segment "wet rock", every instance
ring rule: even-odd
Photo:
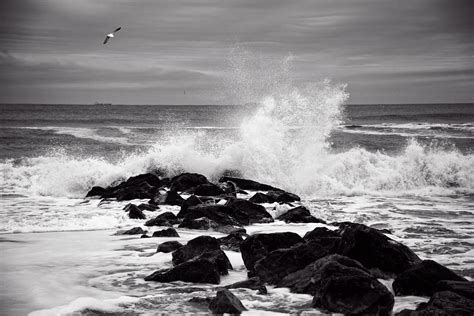
[[[198,186],[199,185],[204,184],[208,184],[210,183],[205,176],[200,174],[194,173],[184,173],[179,175],[172,178],[171,181],[170,191],[185,191],[191,189]]]
[[[168,253],[172,252],[184,246],[179,242],[177,241],[167,241],[169,242],[165,242],[158,245],[157,249],[157,253],[159,252]]]
[[[397,316],[429,316],[433,315],[446,316],[470,316],[474,315],[474,300],[469,299],[454,292],[448,291],[442,291],[440,292],[435,292],[428,302],[420,304],[419,305],[416,310],[409,310],[405,309],[395,315]]]
[[[248,217],[250,224],[255,223],[268,223],[274,221],[273,217],[269,214],[263,206],[254,203],[244,199],[231,198],[233,199],[229,199],[225,205],[235,210],[236,212],[243,213]]]
[[[233,268],[228,258],[225,253],[221,250],[219,249],[220,250],[208,251],[210,252],[205,252],[191,260],[205,260],[207,261],[214,266],[221,276],[222,275],[228,275],[228,270],[232,270]]]
[[[188,208],[195,205],[202,204],[203,202],[201,199],[194,195],[192,195],[182,203],[180,212],[177,215],[177,217],[181,218],[185,215]]]
[[[251,180],[240,178],[228,176],[224,176],[219,179],[219,182],[231,182],[235,184],[238,188],[245,190],[265,191],[272,190],[281,190],[279,189],[274,187],[266,184],[264,184]]]
[[[223,288],[225,289],[218,290],[215,298],[211,300],[210,305],[209,303],[209,308],[213,314],[225,314],[223,313],[232,314],[241,314],[246,309],[238,298],[234,295],[227,289]]]
[[[431,296],[435,291],[437,283],[442,280],[461,281],[468,281],[465,279],[457,275],[456,273],[432,260],[425,260],[411,267],[397,276],[394,281],[392,286],[396,295]]]
[[[234,183],[230,182],[224,182],[216,184],[223,190],[225,194],[229,194],[235,197],[236,197],[237,189]]]
[[[101,197],[108,194],[109,192],[108,190],[99,186],[93,186],[90,191],[86,194],[86,197]]]
[[[340,227],[338,232],[342,237],[338,249],[338,253],[356,260],[363,264],[366,268],[371,269],[375,272],[389,275],[398,274],[406,270],[413,265],[422,262],[414,252],[404,245],[393,240],[383,234],[377,230],[361,224],[351,224]]]
[[[201,184],[197,186],[193,189],[193,191],[195,195],[204,196],[216,196],[226,193],[220,187],[214,184],[210,183],[205,183],[207,184]]]
[[[303,243],[304,241],[298,234],[290,232],[286,232],[282,233],[257,234],[250,236],[242,243],[240,248],[245,266],[250,271],[254,271],[254,264],[269,253],[275,250],[285,248],[289,248],[298,243]]]
[[[128,214],[129,218],[134,219],[146,219],[146,217],[142,211],[135,205],[131,203],[128,209]]]
[[[135,227],[133,228],[128,230],[121,233],[121,235],[133,235],[142,234],[146,234],[146,230],[145,232],[141,227]]]
[[[150,220],[145,223],[145,226],[172,226],[179,223],[180,222],[178,218],[171,212],[166,212],[159,215],[155,218]]]
[[[215,266],[209,263],[209,261],[201,259],[203,260],[186,261],[180,264],[165,272],[161,271],[157,271],[150,275],[145,277],[145,281],[170,282],[179,281],[197,283],[204,283],[219,284],[220,280],[220,275]]]
[[[175,191],[173,190],[171,190],[166,193],[165,201],[164,199],[164,204],[180,206],[184,203],[185,200]]]
[[[143,211],[148,211],[153,212],[157,210],[158,209],[160,209],[155,205],[142,203],[138,205],[138,208]]]
[[[169,228],[167,229],[162,230],[158,231],[155,231],[152,236],[153,237],[180,237],[176,230],[173,228]]]
[[[149,236],[145,233],[146,234],[144,234],[139,238],[152,238]]]
[[[297,207],[289,210],[285,213],[281,215],[276,219],[284,221],[287,223],[321,223],[325,224],[326,222],[324,220],[318,219],[311,215],[310,211],[304,207],[303,206],[299,206]]]
[[[232,226],[249,225],[249,219],[247,215],[239,211],[223,205],[215,204],[200,204],[193,206],[189,207],[184,213],[180,212],[178,215],[187,219],[195,219],[203,217],[209,218],[215,222],[220,225],[228,225]]]
[[[219,241],[215,238],[210,236],[200,236],[191,240],[184,246],[176,251],[172,255],[172,261],[175,266],[181,263],[192,259],[202,254],[207,252],[211,252],[216,250],[220,250],[220,245]]]
[[[290,202],[300,201],[300,197],[295,194],[291,193],[281,190],[272,190],[274,191],[269,191],[267,192],[267,196],[271,199],[276,202],[285,203],[292,203]]]
[[[306,233],[303,238],[307,241],[315,239],[328,238],[341,238],[341,236],[336,232],[332,230],[330,230],[325,227],[316,227],[315,229]]]
[[[200,305],[206,306],[206,309],[213,298],[207,297],[192,297],[188,302]]]
[[[152,197],[157,190],[161,185],[161,179],[156,175],[151,173],[147,173],[133,177],[131,177],[126,181],[123,182],[118,185],[109,187],[105,189],[98,187],[93,188],[87,195],[88,196],[100,194],[100,197],[107,198],[115,198],[120,201],[124,200],[143,199],[148,199]]]
[[[185,217],[181,223],[178,227],[181,228],[193,229],[198,230],[217,230],[219,226],[219,224],[218,224],[212,220],[206,217],[204,217],[193,219],[189,217]]]
[[[448,291],[450,291],[462,296],[463,296],[469,299],[474,300],[474,281],[448,281],[445,280],[438,282],[435,288],[435,292]]]
[[[264,282],[263,283],[259,277],[253,277],[246,280],[238,282],[225,286],[225,288],[229,289],[244,288],[261,291],[262,293],[266,292],[266,288]]]
[[[327,250],[321,246],[319,240],[314,240],[307,243],[300,243],[295,245],[290,248],[278,249],[269,253],[254,264],[254,269],[255,273],[261,280],[272,284],[276,284],[289,274],[302,269],[309,264],[329,254]]]
[[[230,233],[228,236],[220,238],[219,241],[223,249],[235,251],[239,252],[240,250],[240,246],[244,240],[241,233],[237,232],[233,232],[235,233]]]
[[[276,202],[270,198],[270,197],[263,193],[259,192],[258,192],[252,196],[249,200],[250,201],[254,203],[271,203]]]

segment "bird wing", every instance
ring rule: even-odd
[[[103,43],[104,44],[106,44],[108,41],[110,37],[108,36],[107,35]]]
[[[114,30],[114,33],[122,29],[120,28],[122,27],[118,27],[118,28]]]

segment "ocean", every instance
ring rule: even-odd
[[[428,104],[344,105],[346,97],[328,87],[317,93],[291,92],[264,98],[259,102],[242,106],[220,105],[86,105],[0,104],[1,236],[1,315],[59,315],[71,313],[85,314],[91,309],[120,314],[204,312],[186,301],[195,296],[204,296],[212,292],[212,286],[202,286],[193,292],[187,290],[185,284],[158,284],[143,281],[143,277],[160,268],[170,266],[170,254],[155,254],[158,240],[113,235],[118,230],[144,225],[144,220],[130,219],[122,209],[127,202],[107,201],[83,198],[92,186],[107,186],[141,173],[157,170],[171,176],[185,171],[201,173],[215,182],[225,170],[236,170],[244,177],[279,187],[299,195],[314,215],[327,221],[352,221],[391,231],[391,237],[409,246],[423,259],[432,259],[472,279],[474,273],[474,104]],[[270,287],[268,296],[255,295],[254,291],[243,289],[236,290],[245,306],[252,312],[262,314],[288,313],[304,308],[309,296]],[[295,231],[302,234],[321,224],[286,224],[278,221],[271,224],[259,224],[248,227],[247,232]],[[221,283],[225,285],[246,278],[246,272],[239,253],[225,251],[235,268]],[[426,300],[424,297],[396,297],[395,312]],[[179,230],[182,242],[201,235],[203,231]],[[265,205],[274,216],[283,212],[286,206]],[[161,210],[179,211],[175,206],[163,206]],[[216,232],[208,232],[213,236],[223,236]]]

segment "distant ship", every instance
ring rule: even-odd
[[[112,105],[112,103],[107,103],[95,102],[94,105]]]

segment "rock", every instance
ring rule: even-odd
[[[179,223],[180,222],[178,218],[171,212],[166,212],[159,215],[155,218],[150,220],[145,223],[145,226],[172,226]]]
[[[143,204],[139,204],[138,207],[140,210],[145,211],[145,210],[148,211],[153,212],[157,210],[159,208],[155,205],[142,203]]]
[[[233,199],[229,199],[225,205],[237,211],[237,212],[246,214],[249,219],[250,224],[255,223],[268,223],[274,221],[273,217],[269,214],[263,206],[254,203],[244,199],[231,198]]]
[[[287,223],[321,223],[325,224],[326,222],[324,220],[318,219],[311,215],[310,211],[304,207],[303,206],[299,206],[297,207],[289,210],[285,213],[281,215],[276,219],[284,221]]]
[[[435,292],[428,302],[419,305],[416,310],[409,310],[405,309],[395,315],[400,316],[429,316],[433,315],[446,316],[452,315],[455,316],[472,316],[474,313],[474,300],[469,299],[454,292],[448,291],[443,291],[439,292]]]
[[[228,258],[225,253],[221,250],[219,249],[220,250],[208,251],[210,252],[205,252],[191,260],[205,260],[207,261],[214,266],[221,276],[222,275],[228,275],[228,270],[232,270],[233,268]]]
[[[202,254],[207,252],[211,252],[216,250],[220,250],[220,246],[219,242],[216,238],[208,236],[200,236],[191,240],[184,246],[176,251],[172,255],[172,261],[174,265],[177,265],[184,262],[192,259]]]
[[[232,314],[241,314],[246,309],[237,297],[230,292],[229,290],[224,288],[225,289],[218,290],[215,298],[211,300],[210,305],[209,303],[209,308],[213,314],[225,314],[223,313]]]
[[[450,291],[462,296],[463,296],[469,299],[474,300],[474,281],[447,281],[443,280],[443,281],[438,282],[435,288],[435,292],[448,291]]]
[[[175,191],[173,190],[171,190],[166,193],[166,197],[164,201],[164,204],[172,205],[181,206],[185,200]]]
[[[129,218],[134,219],[146,219],[146,217],[142,211],[135,205],[131,203],[128,209],[128,214]]]
[[[276,284],[288,275],[305,267],[309,264],[329,254],[327,250],[321,246],[317,240],[315,240],[308,243],[298,243],[290,248],[278,249],[269,253],[254,264],[254,270],[256,275],[263,281],[272,284]]]
[[[264,292],[266,291],[266,286],[265,288],[264,282],[261,281],[259,277],[253,277],[246,280],[238,282],[225,286],[225,288],[229,289],[244,288],[261,291]]]
[[[186,213],[187,209],[191,206],[194,206],[203,203],[201,199],[194,195],[192,195],[182,203],[180,212],[178,213],[177,217],[183,218]]]
[[[274,191],[269,191],[267,192],[267,196],[272,200],[276,202],[285,203],[289,203],[297,201],[300,201],[300,197],[294,194],[281,190],[272,190]]]
[[[195,173],[184,173],[179,175],[172,178],[171,181],[170,191],[185,191],[193,188],[199,185],[204,184],[208,184],[210,183],[204,175],[202,175]]]
[[[146,234],[144,234],[139,238],[152,238]]]
[[[178,227],[181,228],[193,229],[198,230],[217,230],[219,226],[219,224],[218,224],[212,220],[206,217],[204,217],[193,219],[189,217],[185,217],[181,223]]]
[[[220,284],[220,275],[213,264],[209,264],[209,261],[201,259],[203,260],[187,261],[182,263],[165,272],[161,271],[157,271],[150,275],[145,277],[145,281],[170,282],[179,281],[197,283],[203,283]]]
[[[176,230],[173,228],[169,228],[159,231],[155,231],[152,236],[153,237],[180,237]]]
[[[232,233],[228,235],[228,236],[220,238],[219,240],[221,247],[227,250],[238,251],[236,252],[240,251],[240,246],[244,240],[241,233]]]
[[[250,236],[242,243],[240,248],[245,266],[250,271],[254,271],[254,265],[257,261],[265,256],[272,251],[284,248],[289,248],[298,243],[303,243],[304,241],[298,234],[290,232],[285,232],[282,233],[257,234]]]
[[[142,234],[146,234],[146,230],[145,232],[141,227],[135,227],[133,228],[128,230],[121,233],[121,235],[133,235]]]
[[[246,214],[234,209],[227,206],[216,204],[200,204],[193,206],[189,207],[184,213],[182,212],[178,213],[178,217],[183,217],[187,219],[195,219],[203,217],[207,217],[215,222],[220,225],[228,225],[233,226],[248,225],[250,221]]]
[[[162,184],[160,178],[156,174],[150,173],[145,173],[147,174],[142,174],[128,178],[126,181],[121,183],[117,186],[115,188],[127,187],[132,186],[136,186],[141,184],[145,182],[152,186],[156,187],[160,187]]]
[[[223,190],[225,194],[229,194],[235,197],[236,197],[237,189],[234,183],[230,182],[224,182],[216,184]]]
[[[270,197],[263,193],[259,192],[256,193],[248,200],[254,203],[271,203],[276,202],[270,198]]]
[[[167,241],[169,242],[165,242],[158,245],[157,252],[169,253],[174,251],[184,246],[179,242],[177,241]]]
[[[279,189],[269,185],[260,183],[255,181],[241,178],[226,176],[224,176],[219,179],[219,182],[231,182],[235,184],[238,188],[245,190],[265,191],[272,190],[281,190]]]
[[[377,230],[361,224],[351,224],[342,226],[337,232],[342,236],[338,249],[338,253],[356,260],[363,264],[367,269],[373,269],[373,272],[379,272],[390,275],[401,273],[413,265],[421,261],[417,255],[406,246],[393,240],[381,233]]]
[[[220,187],[214,184],[210,183],[205,183],[207,184],[201,184],[197,186],[193,189],[193,191],[195,195],[204,196],[215,196],[220,195],[226,193]]]
[[[316,227],[315,229],[306,233],[303,238],[307,241],[315,239],[328,238],[341,238],[341,237],[337,232],[330,230],[325,227]]]
[[[99,186],[93,186],[90,191],[86,194],[86,197],[95,197],[93,196],[101,197],[108,194],[109,192],[108,190]]]
[[[352,314],[363,315],[367,314],[374,315],[389,315],[394,305],[394,299],[389,290],[374,277],[360,264],[356,261],[349,258],[338,255],[332,255],[321,258],[310,264],[303,269],[293,273],[284,278],[278,285],[278,287],[288,287],[294,292],[314,295],[313,302],[313,306],[333,313]]]
[[[435,291],[437,283],[442,280],[459,281],[468,281],[465,279],[457,275],[456,273],[432,260],[425,260],[409,268],[397,276],[394,281],[392,286],[396,295],[431,296]]]
[[[192,297],[188,302],[200,305],[204,305],[207,308],[212,299],[213,298],[207,297]]]

